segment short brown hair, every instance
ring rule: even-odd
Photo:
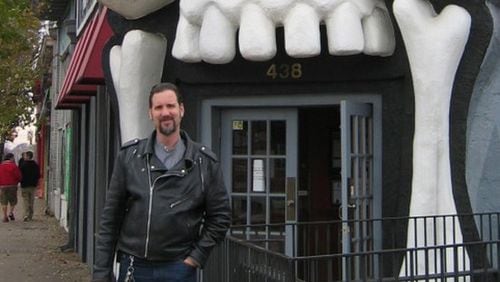
[[[170,90],[173,91],[176,95],[178,104],[182,104],[183,102],[183,97],[178,88],[175,84],[167,82],[162,82],[164,83],[160,83],[153,86],[150,92],[149,99],[149,108],[153,107],[152,106],[152,99],[155,94],[162,92],[166,90]]]
[[[14,154],[10,153],[7,153],[4,157],[3,159],[6,160],[14,160]]]
[[[33,157],[33,152],[31,151],[26,151],[25,154],[29,159],[32,159]]]

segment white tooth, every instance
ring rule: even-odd
[[[236,52],[235,39],[236,28],[224,15],[216,6],[209,6],[204,15],[202,26],[201,26],[199,43],[200,47],[200,53],[203,60],[209,63],[216,64],[220,64],[229,63],[234,57]]]
[[[201,61],[201,56],[199,52],[199,38],[200,30],[199,26],[196,26],[187,21],[185,17],[181,15],[178,22],[175,40],[172,50],[172,56],[182,61],[190,63],[199,62]]]
[[[283,20],[283,15],[284,11],[287,11],[296,0],[253,0],[257,5],[261,7],[267,12],[269,17],[281,21]]]
[[[103,5],[116,12],[124,17],[128,19],[137,19],[147,15],[175,1],[176,0],[150,0],[146,1],[128,0],[99,0]]]
[[[202,20],[204,11],[206,10],[209,4],[213,2],[213,0],[180,0],[179,7],[180,14],[184,16],[190,23],[195,24],[201,25]]]
[[[368,55],[381,56],[388,56],[392,55],[395,49],[395,38],[392,24],[387,11],[383,10],[379,8],[375,8],[370,16],[366,17],[363,21],[364,39],[364,53]]]
[[[320,20],[318,15],[313,8],[305,4],[299,3],[291,9],[284,20],[285,38],[285,47],[287,54],[293,57],[300,58],[316,56],[320,54],[321,48],[319,24]]]
[[[351,3],[355,5],[363,16],[367,16],[367,15],[371,14],[376,5],[385,6],[384,0],[349,0]]]
[[[119,88],[120,74],[121,64],[122,50],[120,45],[116,45],[111,48],[110,53],[110,69],[114,88],[117,95],[117,96],[121,95],[119,93]]]
[[[329,53],[333,55],[349,55],[361,53],[364,48],[364,44],[363,31],[361,23],[361,14],[358,8],[353,3],[345,2],[337,7],[328,17],[325,21],[327,28],[328,43],[329,49]]]
[[[331,11],[340,4],[343,0],[309,0],[310,5],[312,5],[316,10],[325,12],[330,11]]]
[[[138,30],[132,30],[127,33],[124,38],[121,49],[121,59],[118,90],[117,95],[118,100],[120,117],[121,139],[123,143],[134,138],[142,138],[149,134],[152,127],[148,117],[148,97],[151,87],[155,84],[161,81],[162,74],[167,45],[166,40],[163,36],[145,32]]]
[[[217,5],[219,8],[231,21],[236,22],[238,21],[241,10],[247,3],[250,4],[248,0],[213,0]]]
[[[273,22],[265,15],[263,9],[253,3],[243,7],[239,32],[239,45],[240,51],[243,57],[249,60],[258,61],[263,61],[268,60],[274,57],[276,53],[276,43],[275,26]]]
[[[429,214],[434,215],[456,215],[457,211],[453,194],[450,166],[449,145],[449,107],[455,76],[470,32],[471,18],[466,10],[458,6],[450,5],[444,8],[438,17],[429,1],[415,0],[394,0],[393,11],[401,32],[409,60],[415,96],[415,131],[413,143],[413,165],[412,188],[409,213],[410,217]],[[455,270],[466,272],[470,270],[469,256],[464,248],[452,249],[450,248],[437,257],[431,253],[423,252],[406,256],[405,260],[418,262],[412,275],[443,273]],[[459,220],[451,220],[445,225],[432,226],[423,222],[417,225],[408,224],[407,246],[411,248],[429,246],[428,242],[423,242],[423,229],[432,238],[436,238],[432,245],[462,244],[463,238]],[[400,274],[404,276],[407,270],[403,267]],[[428,270],[427,266],[435,266]],[[444,237],[443,234],[452,234]]]

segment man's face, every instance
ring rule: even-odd
[[[180,126],[181,121],[184,114],[184,109],[183,105],[178,103],[176,94],[171,90],[164,90],[164,91],[157,93],[152,96],[152,104],[149,110],[149,114],[151,119],[152,120],[157,131],[165,136],[169,136],[174,133],[179,132]]]
[[[7,138],[7,140],[11,141],[15,141],[13,140],[17,137],[17,133],[16,132],[12,132],[12,134],[11,132]]]

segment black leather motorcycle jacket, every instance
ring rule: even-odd
[[[229,197],[224,184],[220,165],[214,153],[202,145],[191,140],[185,132],[181,131],[181,138],[186,146],[184,158],[168,171],[154,153],[155,132],[147,139],[130,141],[123,146],[117,157],[101,217],[100,226],[96,248],[93,278],[111,280],[114,252],[119,251],[141,258],[153,261],[164,261],[181,260],[191,255],[202,267],[216,243],[224,238],[230,224],[230,214]]]

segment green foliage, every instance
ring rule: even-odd
[[[38,50],[39,40],[38,31],[40,27],[40,22],[36,16],[30,0],[0,0],[0,116],[0,138],[5,137],[4,133],[8,132],[16,126],[26,124],[32,121],[31,115],[34,108],[31,91],[37,78],[39,77],[39,70],[35,63],[36,54]]]

